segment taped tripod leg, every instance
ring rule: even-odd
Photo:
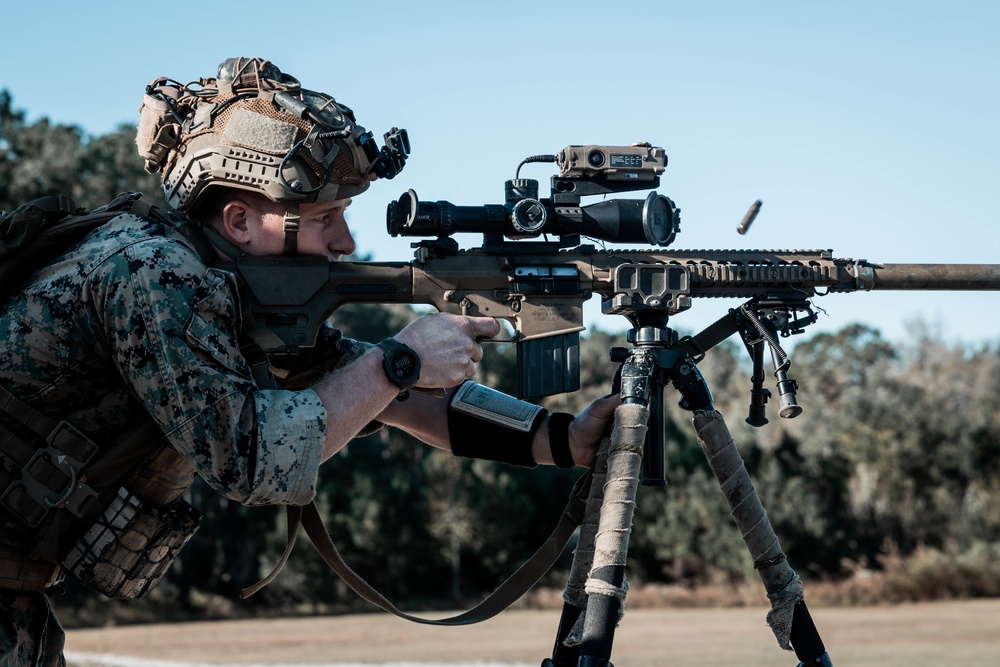
[[[576,667],[579,656],[579,647],[583,631],[583,615],[587,605],[586,582],[593,563],[596,536],[607,475],[607,460],[612,441],[606,436],[599,447],[593,470],[593,476],[571,568],[563,596],[564,602],[551,659],[543,660],[542,667]]]
[[[614,429],[608,454],[607,475],[596,536],[592,567],[586,584],[587,604],[583,619],[583,630],[579,650],[579,667],[604,667],[609,664],[615,629],[624,612],[624,602],[627,589],[625,570],[629,537],[631,532],[644,443],[648,427],[649,409],[641,404],[626,404],[616,408]]]
[[[741,456],[720,413],[713,411],[697,411],[694,416],[694,424],[698,438],[710,465],[731,508],[731,512],[767,591],[772,606],[766,620],[784,650],[794,650],[801,663],[829,665],[829,658],[804,603],[802,584],[797,575],[787,562],[757,493],[750,479]]]

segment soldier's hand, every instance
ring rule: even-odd
[[[593,464],[602,437],[612,421],[615,409],[621,404],[621,399],[618,393],[595,400],[569,424],[569,436],[570,450],[577,465],[588,467]]]
[[[483,350],[478,340],[496,336],[501,330],[499,322],[493,318],[464,316],[441,313],[423,315],[403,329],[395,338],[413,349],[421,359],[421,370],[418,386],[428,388],[446,388],[456,386],[474,375],[483,356]]]

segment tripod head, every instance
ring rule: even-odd
[[[635,402],[650,406],[649,428],[643,456],[643,484],[649,486],[666,486],[664,451],[665,424],[663,390],[668,383],[680,393],[679,406],[692,412],[714,410],[711,392],[696,365],[707,350],[738,331],[753,362],[751,400],[746,422],[756,428],[767,424],[766,405],[772,394],[764,385],[765,346],[770,351],[779,398],[779,415],[784,418],[794,418],[803,412],[797,401],[797,382],[787,376],[792,361],[780,345],[779,338],[800,333],[817,318],[808,301],[800,296],[783,298],[751,299],[695,337],[682,337],[668,325],[669,311],[655,308],[624,308],[622,313],[636,326],[625,336],[633,348],[613,347],[610,351],[610,360],[622,364],[616,382],[624,403]]]

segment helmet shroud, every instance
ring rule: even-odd
[[[188,210],[211,188],[222,186],[261,193],[272,201],[289,204],[346,198],[362,193],[380,174],[390,178],[401,168],[409,148],[402,131],[405,153],[392,155],[396,168],[389,173],[379,167],[388,149],[378,150],[370,132],[356,122],[353,111],[330,96],[304,89],[295,78],[283,73],[267,60],[236,58],[221,63],[218,76],[183,85],[166,78],[155,79],[146,89],[136,140],[137,148],[151,174],[160,171],[166,202],[180,210]]]

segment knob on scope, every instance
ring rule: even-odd
[[[509,212],[511,224],[515,230],[529,236],[537,236],[542,233],[548,220],[547,210],[538,198],[538,181],[534,179],[525,179],[515,178],[505,182],[505,205]]]

